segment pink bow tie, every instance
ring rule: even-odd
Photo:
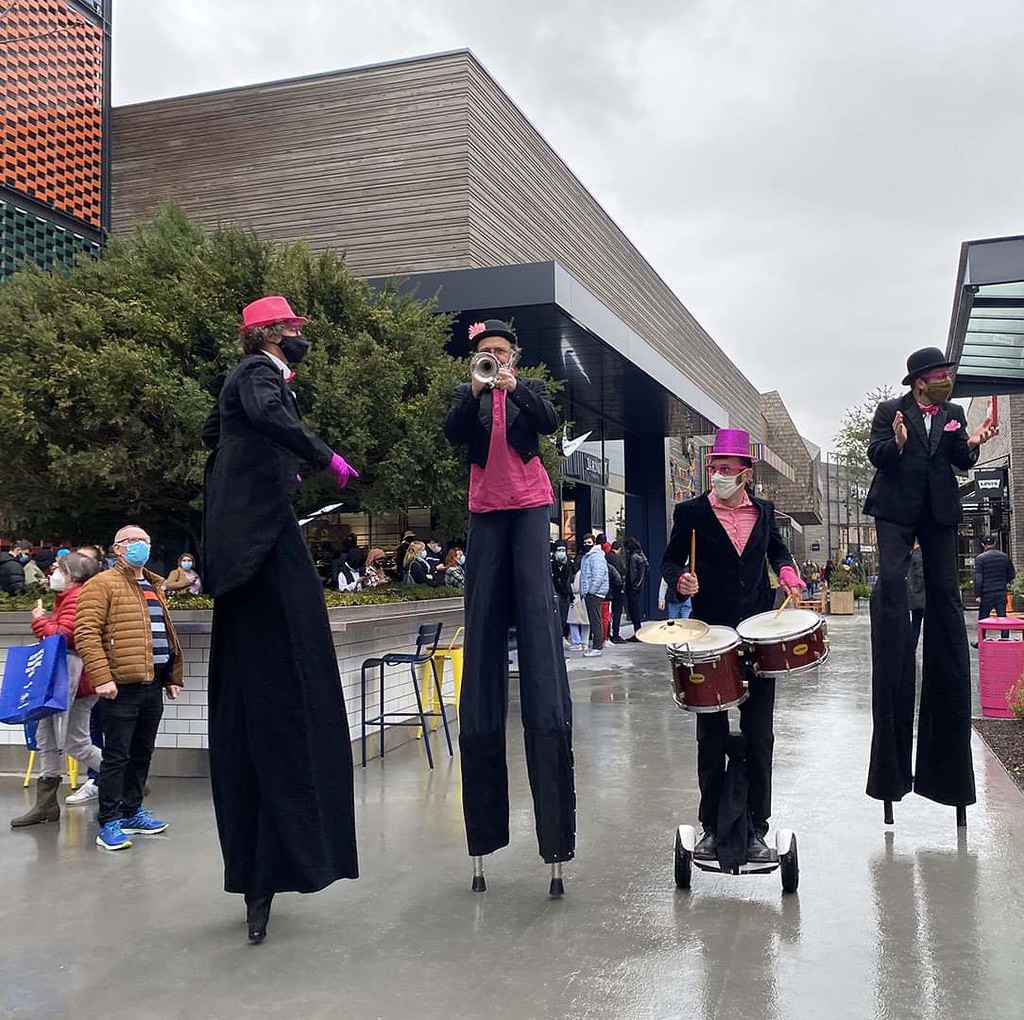
[[[290,383],[295,377],[296,373],[290,369],[284,377],[286,383]]]
[[[932,404],[934,405],[924,405],[920,406],[921,413],[933,416],[937,414],[940,409],[939,405]]]

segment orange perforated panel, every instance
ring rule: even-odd
[[[20,0],[16,5],[0,4],[6,11],[0,19],[0,102],[3,110],[2,179],[4,185],[97,228],[101,227],[102,173],[103,40],[101,29],[61,0]]]

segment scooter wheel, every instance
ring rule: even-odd
[[[690,851],[686,849],[678,831],[675,838],[674,859],[674,875],[677,888],[687,890],[691,888],[692,864],[692,857]]]
[[[784,893],[796,893],[799,883],[799,866],[796,834],[792,834],[790,841],[790,849],[779,856],[782,887]]]

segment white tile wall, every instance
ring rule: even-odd
[[[404,610],[410,614],[370,620],[352,620],[353,616],[366,615],[365,610],[332,610],[330,614],[335,627],[334,640],[352,739],[358,740],[360,733],[360,667],[365,658],[378,657],[389,651],[411,652],[418,626],[443,621],[441,647],[446,646],[463,620],[462,608],[448,601],[445,606],[411,605]],[[158,747],[207,748],[207,664],[210,642],[208,614],[194,614],[208,618],[181,623],[179,638],[183,649],[186,686],[176,703],[167,703],[156,743]],[[388,668],[385,689],[385,708],[389,711],[416,711],[415,698],[407,666]],[[0,619],[0,678],[9,646],[34,643],[28,624],[28,614],[4,614]],[[367,717],[377,714],[379,701],[378,674],[372,671],[368,676]],[[0,744],[23,744],[23,729],[0,724]],[[450,664],[446,664],[443,688],[446,700],[454,700]],[[382,608],[394,612],[394,606]]]

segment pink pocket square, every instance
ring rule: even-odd
[[[961,423],[957,420],[954,419],[949,421],[944,427],[944,432],[953,432],[958,431],[961,427]]]

